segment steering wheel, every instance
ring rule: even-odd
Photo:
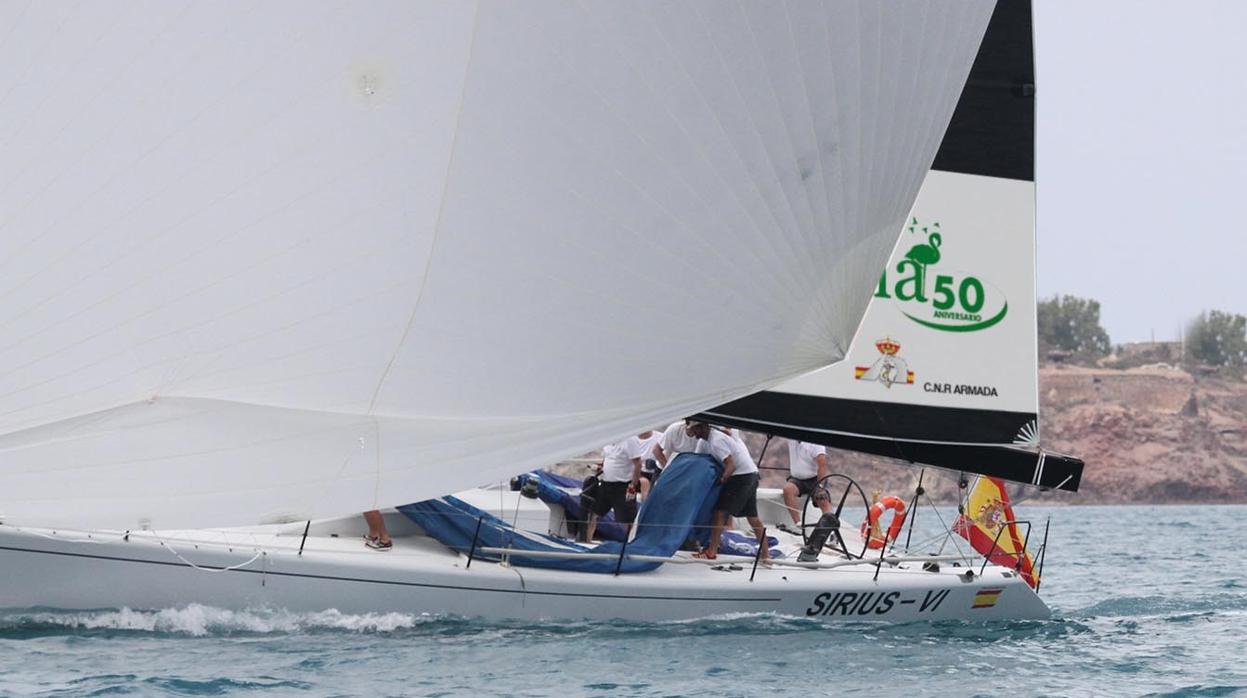
[[[803,540],[808,546],[811,529],[816,527],[817,523],[809,524],[806,519],[813,496],[820,492],[827,496],[828,501],[836,501],[831,494],[832,480],[837,480],[834,487],[839,488],[839,480],[844,480],[844,485],[834,510],[830,512],[839,520],[850,492],[856,489],[865,510],[869,510],[870,505],[861,487],[849,476],[837,473],[832,473],[819,480],[814,487],[806,496],[802,507],[801,526]],[[836,528],[823,547],[843,554],[847,558],[863,558],[867,551],[868,541],[864,540],[861,551],[855,555],[849,552],[838,528]]]

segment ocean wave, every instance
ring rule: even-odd
[[[30,636],[68,631],[112,631],[200,636],[222,634],[259,634],[308,632],[322,630],[346,631],[360,633],[384,633],[413,628],[422,624],[444,620],[437,616],[391,612],[383,613],[348,614],[333,610],[301,613],[278,609],[231,610],[196,604],[153,610],[118,609],[83,611],[32,609],[0,613],[0,637]]]
[[[1171,595],[1119,596],[1103,600],[1070,614],[1072,618],[1087,619],[1101,617],[1135,617],[1140,618],[1162,616],[1184,616],[1197,613],[1247,610],[1247,594],[1216,593],[1197,595],[1177,593]]]
[[[935,637],[973,643],[1028,638],[1057,639],[1089,630],[1076,620],[971,622],[949,621],[890,624],[851,621],[830,624],[814,619],[769,613],[733,613],[688,620],[654,621],[595,620],[563,621],[483,620],[450,615],[391,613],[348,614],[335,610],[303,612],[267,608],[232,610],[197,604],[155,610],[109,609],[79,611],[38,608],[0,611],[0,640],[72,634],[147,634],[196,637],[213,636],[323,633],[390,634],[412,633],[449,639],[520,641],[526,639],[563,640],[595,636],[607,630],[614,638],[694,638],[727,635],[742,637],[809,633],[830,637],[913,640]]]
[[[1222,685],[1216,686],[1192,685],[1179,688],[1175,690],[1162,693],[1152,693],[1144,694],[1143,698],[1206,698],[1230,696],[1239,696],[1247,694],[1247,686],[1241,686]]]

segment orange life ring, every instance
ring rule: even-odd
[[[906,503],[896,496],[885,496],[871,506],[861,527],[861,535],[867,542],[868,547],[872,549],[880,549],[889,541],[895,541],[898,537],[906,517]],[[871,534],[886,508],[895,512],[884,539]]]

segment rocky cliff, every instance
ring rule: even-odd
[[[1087,504],[1120,503],[1247,503],[1247,384],[1210,377],[1195,377],[1182,370],[1160,366],[1124,370],[1053,366],[1040,370],[1041,426],[1044,448],[1082,457],[1087,463],[1079,494],[1051,493],[1036,496],[1050,503]],[[833,469],[850,474],[866,488],[899,494],[912,491],[919,469],[889,460],[835,450],[832,454]],[[778,439],[768,449],[763,464],[777,469],[765,471],[764,484],[778,487],[786,476],[787,449]],[[927,469],[924,484],[937,500],[951,501],[956,488],[955,476]],[[749,441],[757,455],[765,438],[752,434]]]

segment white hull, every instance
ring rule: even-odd
[[[300,555],[303,525],[154,533],[70,532],[0,526],[0,607],[161,608],[196,603],[232,609],[267,607],[307,612],[334,608],[346,613],[391,612],[463,615],[496,619],[621,618],[644,621],[687,619],[733,613],[774,613],[832,621],[849,619],[878,621],[1039,619],[1049,617],[1048,608],[1018,576],[994,565],[967,580],[965,568],[943,564],[938,572],[923,571],[920,561],[881,567],[877,578],[874,564],[824,569],[759,566],[754,575],[752,558],[720,556],[721,563],[736,563],[740,570],[714,570],[702,564],[667,564],[651,572],[618,576],[508,566],[477,560],[473,562],[418,533],[414,526],[395,515],[389,519],[395,538],[395,549],[382,553],[366,549],[358,535],[363,523],[355,517],[315,523]],[[521,521],[544,511],[524,503]],[[997,595],[980,593],[992,589],[1003,590]]]

